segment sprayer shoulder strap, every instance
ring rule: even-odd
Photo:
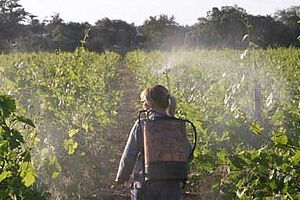
[[[189,158],[189,160],[190,162],[193,157],[193,155],[196,147],[197,139],[197,133],[196,128],[192,122],[186,119],[184,119],[173,117],[151,110],[144,110],[140,111],[138,116],[139,120],[140,138],[140,145],[142,156],[143,167],[142,167],[144,178],[145,176],[145,168],[144,149],[144,131],[142,127],[142,121],[147,120],[149,120],[148,115],[151,112],[160,114],[159,116],[155,116],[154,119],[167,119],[180,120],[184,121],[192,126],[194,134],[194,142]],[[147,114],[147,118],[145,119],[141,119],[141,115],[142,113],[146,113]]]
[[[138,129],[139,138],[140,154],[142,165],[142,172],[144,179],[143,181],[145,181],[145,165],[144,150],[144,141],[143,126],[142,128],[143,121],[146,119],[140,119],[140,117],[138,121],[138,125],[139,131]]]

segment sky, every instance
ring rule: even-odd
[[[39,20],[50,19],[55,14],[59,13],[61,18],[66,22],[88,22],[93,25],[98,20],[107,17],[112,20],[115,19],[119,19],[137,25],[141,25],[151,16],[158,16],[162,14],[175,17],[175,21],[182,25],[191,25],[196,23],[199,17],[206,17],[206,13],[214,7],[230,6],[237,5],[245,9],[248,14],[259,15],[273,15],[278,10],[285,9],[291,6],[300,5],[300,0],[203,0],[153,0],[75,0],[20,0],[19,2],[27,12],[37,16]]]

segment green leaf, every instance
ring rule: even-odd
[[[28,174],[22,179],[24,180],[22,180],[25,186],[28,187],[32,185],[35,181],[35,176],[32,174]]]
[[[270,188],[273,190],[274,190],[278,187],[275,180],[273,179],[269,184]]]
[[[89,126],[88,123],[84,123],[83,122],[82,127],[86,132],[89,130]]]
[[[286,183],[292,180],[293,177],[291,175],[287,175],[284,179],[284,183]]]
[[[34,168],[30,162],[25,162],[20,165],[20,176],[22,179],[22,181],[26,187],[29,187],[30,186],[35,182],[36,172]]]
[[[72,129],[68,131],[68,134],[70,138],[71,138],[79,132],[79,129]]]
[[[244,166],[247,166],[247,162],[243,159],[238,156],[232,156],[231,158],[231,162],[234,167],[238,168],[243,169]]]
[[[280,144],[286,145],[288,141],[288,137],[286,135],[282,135],[277,137],[276,137],[274,141],[275,143]]]
[[[18,116],[15,118],[19,121],[31,126],[35,128],[35,126],[32,120],[23,116]]]
[[[273,133],[272,141],[276,144],[281,144],[286,145],[288,141],[288,137],[286,136],[285,132],[281,131],[273,131],[272,135]]]
[[[14,149],[20,146],[22,145],[20,144],[24,142],[24,138],[22,134],[17,130],[16,129],[12,129],[11,132],[12,137],[9,138],[9,144],[12,150],[13,149]]]
[[[58,171],[54,171],[51,176],[51,178],[55,179],[56,178],[59,176],[60,172]]]
[[[11,171],[3,171],[0,175],[0,183],[5,179],[11,176],[12,175]]]
[[[227,163],[226,157],[228,156],[228,153],[224,150],[217,152],[217,156],[218,160],[219,163],[223,164]]]
[[[236,185],[237,188],[240,188],[244,185],[245,179],[240,179]]]
[[[298,165],[298,164],[300,160],[300,150],[297,150],[295,155],[290,158],[291,162],[292,162],[296,165]]]
[[[58,162],[56,157],[55,156],[51,156],[49,160],[50,161],[50,165],[48,165],[52,167],[50,167],[51,171],[50,173],[52,173],[51,177],[53,178],[57,178],[61,172],[62,171],[62,167],[61,166]]]
[[[78,147],[78,143],[72,139],[68,139],[64,141],[64,149],[67,150],[69,155],[73,154],[77,148]]]
[[[10,96],[6,95],[2,95],[4,94],[0,95],[0,111],[4,118],[6,118],[11,115],[11,113],[15,112],[16,108],[15,100]]]
[[[244,187],[244,188],[239,189],[236,191],[236,195],[240,198],[242,197],[247,190],[248,189]]]
[[[252,123],[250,127],[250,129],[253,133],[257,134],[261,134],[264,129],[263,128],[259,123]]]
[[[215,158],[211,153],[211,152],[206,153],[208,154],[201,154],[203,155],[199,156],[199,160],[198,160],[201,165],[199,164],[203,170],[207,171],[208,172],[212,172],[214,167],[212,163],[214,162]]]
[[[6,140],[4,140],[0,142],[0,149],[1,153],[4,152],[8,151],[7,150],[8,145],[8,141]]]
[[[269,178],[270,180],[273,179],[275,171],[274,169],[273,169],[269,171]]]

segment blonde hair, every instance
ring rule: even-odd
[[[149,87],[143,90],[140,96],[142,101],[144,101],[150,106],[155,106],[161,109],[166,111],[169,116],[173,116],[175,115],[176,107],[176,100],[174,96],[170,95],[168,89],[165,87],[161,85],[155,85],[151,87]]]

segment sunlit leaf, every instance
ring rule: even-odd
[[[285,183],[286,183],[292,180],[293,177],[291,175],[287,175],[286,177],[285,175],[284,182]]]
[[[11,171],[3,171],[0,175],[0,183],[5,179],[11,176],[12,175]]]
[[[300,160],[300,150],[297,150],[295,155],[290,158],[290,159],[295,165],[299,165],[298,164]]]
[[[286,136],[285,132],[279,131],[273,131],[272,135],[273,133],[273,135],[272,139],[275,144],[281,144],[286,145],[288,141],[288,137]]]
[[[32,185],[35,181],[36,172],[34,168],[30,162],[25,162],[20,165],[20,176],[22,179],[22,181],[26,187],[28,187]]]
[[[264,129],[263,128],[259,123],[252,123],[250,127],[250,129],[253,133],[257,134],[261,134]]]
[[[74,153],[78,146],[78,143],[72,139],[68,139],[64,141],[64,149],[68,151],[68,154],[71,155]]]
[[[244,185],[245,179],[240,179],[236,185],[237,188],[240,188]]]
[[[60,174],[62,170],[62,168],[60,164],[58,162],[56,156],[51,156],[50,159],[50,163],[51,169],[50,173],[52,173],[51,177],[53,178],[57,178]]]
[[[70,138],[71,138],[79,132],[79,129],[72,129],[68,131],[68,134]]]
[[[218,162],[222,164],[227,163],[227,159],[225,158],[229,155],[228,154],[225,150],[224,150],[217,152],[217,154]]]
[[[243,187],[245,188],[238,189],[236,192],[237,197],[241,198],[247,190],[247,188]]]
[[[5,152],[8,146],[8,141],[6,140],[2,140],[0,143],[0,150],[1,152]]]
[[[270,94],[267,99],[266,102],[266,107],[269,107],[272,103],[273,97],[273,93],[270,93]]]
[[[83,122],[82,127],[86,132],[89,130],[89,126],[88,123],[84,123]]]
[[[273,169],[269,171],[269,179],[273,179],[275,171],[274,169]]]

